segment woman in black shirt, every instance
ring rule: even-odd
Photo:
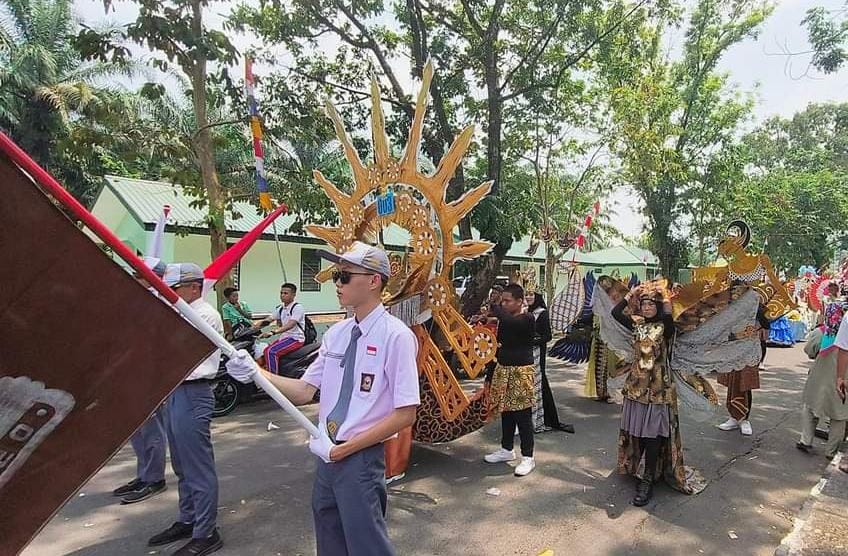
[[[522,458],[515,470],[515,476],[526,476],[535,468],[532,412],[534,404],[534,368],[533,353],[535,326],[533,317],[523,311],[524,299],[523,287],[511,283],[504,289],[500,306],[490,307],[490,314],[498,319],[498,338],[497,363],[491,382],[491,398],[501,413],[502,425],[502,440],[500,449],[484,458],[489,464],[515,460],[513,448],[516,425],[519,431]]]

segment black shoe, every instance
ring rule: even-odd
[[[808,445],[803,443],[799,441],[799,442],[796,443],[796,448],[801,451],[807,453],[811,453],[813,449],[812,445]]]
[[[143,480],[136,478],[131,481],[123,486],[119,487],[112,492],[113,496],[122,497],[141,489],[144,485]]]
[[[167,490],[167,486],[164,480],[154,483],[146,483],[138,490],[127,495],[122,498],[121,503],[123,505],[131,504],[143,501]]]
[[[206,538],[200,539],[193,539],[174,553],[174,556],[202,556],[213,553],[222,548],[223,544],[222,539],[216,528],[212,535]]]
[[[829,436],[828,430],[823,429],[817,427],[814,432],[814,436],[823,440],[828,440],[828,434]]]
[[[157,546],[169,544],[173,542],[191,537],[193,530],[193,524],[176,522],[166,530],[150,538],[148,542],[148,546]]]
[[[633,505],[639,507],[647,505],[652,498],[652,488],[653,482],[649,479],[642,479],[637,486],[636,494],[632,502]]]

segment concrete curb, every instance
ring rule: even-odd
[[[845,555],[848,551],[848,474],[839,471],[838,466],[844,455],[840,453],[831,461],[818,483],[812,488],[809,496],[794,521],[794,529],[784,539],[775,552],[775,556],[810,556]]]

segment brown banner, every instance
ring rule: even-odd
[[[213,350],[212,344],[168,306],[146,290],[112,260],[50,201],[25,174],[0,152],[0,326],[0,555],[17,554],[89,477],[96,472],[181,380]]]

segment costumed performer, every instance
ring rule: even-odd
[[[534,381],[534,429],[536,433],[554,430],[559,430],[574,433],[573,425],[560,423],[556,405],[546,372],[547,344],[552,338],[552,333],[548,310],[542,295],[537,292],[526,293],[525,300],[528,306],[528,313],[534,318],[535,328],[533,356],[536,373]]]
[[[653,496],[653,483],[656,478],[661,477],[668,466],[661,456],[661,452],[666,457],[675,450],[669,446],[673,433],[672,422],[674,410],[670,407],[676,403],[675,392],[668,365],[668,354],[669,342],[675,333],[670,299],[663,297],[663,291],[644,289],[638,287],[615,306],[612,312],[613,318],[633,333],[633,348],[637,356],[631,366],[622,368],[628,375],[623,389],[624,399],[619,436],[618,473],[636,476],[643,456],[645,461],[644,469],[632,502],[635,506],[645,506]],[[626,310],[633,295],[639,299],[638,312],[628,316]]]
[[[825,452],[826,457],[831,458],[835,456],[845,436],[846,424],[848,420],[848,406],[843,403],[834,387],[835,382],[838,350],[834,343],[846,312],[842,303],[830,303],[825,310],[825,323],[812,332],[804,348],[806,354],[815,361],[807,377],[803,394],[803,404],[801,412],[801,437],[795,447],[810,454],[816,427],[816,421],[830,420],[830,427]]]

